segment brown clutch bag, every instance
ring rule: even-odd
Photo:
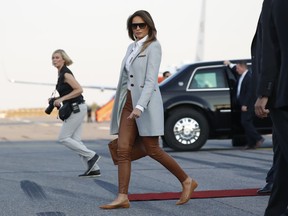
[[[141,139],[139,138],[137,139],[136,139],[135,143],[132,148],[131,156],[131,160],[133,161],[141,158],[147,156],[147,154],[144,147],[141,143]],[[118,165],[118,156],[117,152],[118,144],[118,138],[117,138],[108,143],[109,150],[114,164],[117,165]]]

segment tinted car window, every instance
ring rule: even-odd
[[[192,75],[192,80],[191,78],[188,87],[188,89],[192,90],[193,89],[207,89],[224,88],[228,88],[228,84],[224,73],[224,69],[222,68],[204,68],[200,69],[196,69]]]

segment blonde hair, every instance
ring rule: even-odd
[[[73,63],[73,61],[71,59],[64,50],[60,49],[58,49],[54,51],[52,55],[52,56],[57,53],[59,53],[65,62],[65,65],[68,66],[72,65]]]

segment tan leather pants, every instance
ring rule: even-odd
[[[118,142],[118,148],[117,152],[118,156],[118,175],[119,193],[128,194],[128,190],[131,172],[131,155],[132,147],[135,142],[136,138],[139,137],[137,126],[135,120],[127,119],[127,118],[131,113],[133,109],[131,95],[130,90],[127,93],[127,98],[122,113],[120,123]],[[141,137],[142,144],[146,151],[148,156],[149,156],[160,163],[174,175],[182,183],[188,176],[172,157],[167,154],[159,145],[159,137],[155,136],[151,136],[149,137]]]

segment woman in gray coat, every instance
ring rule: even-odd
[[[158,85],[158,75],[161,59],[161,47],[156,38],[156,29],[151,15],[147,11],[141,10],[136,12],[127,19],[127,28],[129,36],[134,41],[128,48],[122,63],[118,85],[116,93],[111,122],[111,134],[118,134],[118,147],[117,151],[118,157],[118,182],[119,186],[117,198],[109,204],[100,206],[103,209],[129,208],[130,204],[128,198],[128,189],[131,172],[131,151],[136,138],[140,138],[147,154],[152,158],[160,163],[170,171],[182,183],[182,193],[177,205],[183,204],[189,201],[191,195],[197,186],[197,182],[187,175],[174,159],[159,147],[159,136],[163,135],[164,131],[164,122],[163,105],[160,91]]]

